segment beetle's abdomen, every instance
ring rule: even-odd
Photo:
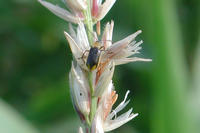
[[[88,58],[87,59],[86,66],[91,70],[97,69],[96,68],[98,64],[100,54],[100,50],[96,47],[92,47],[89,52]]]

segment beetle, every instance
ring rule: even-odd
[[[98,67],[100,59],[101,53],[103,51],[105,51],[101,49],[105,47],[103,46],[99,48],[100,44],[97,40],[94,44],[94,46],[90,48],[86,63],[86,65],[90,71],[92,71],[96,69]]]

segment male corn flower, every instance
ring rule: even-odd
[[[64,9],[58,6],[52,4],[46,1],[37,0],[55,14],[65,20],[73,23],[77,24],[76,31],[70,23],[69,25],[69,32],[64,32],[66,39],[67,39],[73,55],[73,58],[71,70],[69,74],[70,86],[70,92],[72,100],[74,107],[80,118],[80,119],[84,126],[84,128],[80,127],[78,132],[81,133],[102,133],[113,130],[119,127],[132,119],[138,115],[137,113],[133,113],[131,108],[125,113],[118,116],[118,112],[119,112],[130,102],[126,100],[128,96],[129,92],[128,90],[123,101],[113,110],[113,107],[118,97],[113,84],[112,79],[114,72],[115,66],[131,62],[140,61],[151,61],[151,59],[145,59],[134,56],[137,54],[141,48],[142,41],[136,42],[135,39],[141,32],[140,30],[117,42],[112,42],[113,31],[114,25],[114,21],[108,22],[106,25],[101,39],[99,41],[100,29],[100,25],[99,21],[103,19],[115,2],[117,0],[105,0],[104,2],[101,0],[65,0],[68,7],[70,11]],[[97,27],[97,31],[92,30],[95,23]]]

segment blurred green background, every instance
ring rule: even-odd
[[[148,58],[152,58],[153,62],[148,63],[138,62],[117,67],[114,76],[114,81],[115,87],[119,95],[118,103],[122,100],[126,91],[131,90],[129,97],[131,101],[125,111],[132,107],[134,111],[139,113],[138,117],[113,132],[120,133],[124,132],[129,133],[199,133],[200,129],[200,31],[200,0],[118,0],[112,9],[103,21],[103,25],[112,19],[115,21],[114,34],[114,42],[140,29],[144,31],[136,40],[144,40],[142,52],[137,56]],[[68,74],[71,66],[72,54],[63,34],[64,30],[68,31],[68,24],[50,12],[35,0],[1,0],[0,3],[0,133],[71,133],[77,132],[77,128],[80,124],[79,120],[72,106],[69,91]],[[61,0],[49,0],[50,2],[62,4]]]

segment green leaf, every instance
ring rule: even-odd
[[[25,120],[23,118],[20,114],[16,112],[16,110],[7,104],[2,100],[0,98],[0,132],[3,133],[39,133],[39,131],[37,130],[30,124]]]

